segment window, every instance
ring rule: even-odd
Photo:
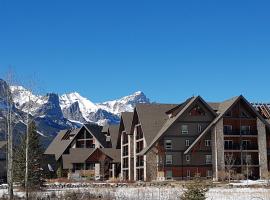
[[[166,179],[172,179],[172,171],[171,170],[167,170],[166,173]]]
[[[196,105],[197,106],[193,107],[189,113],[190,116],[204,116],[205,114],[205,112],[200,106]]]
[[[205,158],[206,164],[211,164],[212,162],[212,155],[205,155]]]
[[[242,126],[240,127],[241,131],[241,134],[249,134],[250,132],[250,126]]]
[[[123,153],[122,151],[123,155],[122,153],[123,156],[128,156],[128,146],[126,145],[124,146],[123,147]]]
[[[202,127],[199,123],[197,129],[198,133],[201,133],[202,131]]]
[[[207,147],[211,146],[211,140],[205,140],[205,146]]]
[[[186,161],[189,162],[190,162],[190,155],[186,155]]]
[[[165,149],[169,150],[172,149],[172,140],[165,140]]]
[[[188,125],[183,125],[182,124],[181,129],[182,134],[188,134]]]
[[[207,178],[213,177],[212,176],[212,171],[211,170],[207,170]]]
[[[186,177],[189,178],[190,178],[191,172],[190,174],[190,170],[187,170],[186,173]]]
[[[250,154],[247,154],[245,158],[245,162],[248,164],[251,164],[252,158]]]
[[[233,149],[233,141],[231,140],[224,140],[224,148],[227,149]]]
[[[166,164],[172,164],[173,163],[172,159],[172,155],[166,155]]]
[[[232,133],[232,125],[224,125],[224,133]]]
[[[185,146],[188,146],[186,147],[190,146],[190,140],[186,139],[188,140],[185,140]]]
[[[251,141],[249,140],[242,140],[242,148],[244,149],[248,149],[250,147]]]

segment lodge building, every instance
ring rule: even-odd
[[[129,181],[174,180],[185,180],[198,176],[204,178],[211,178],[218,179],[221,173],[229,168],[236,174],[242,174],[253,179],[263,178],[268,172],[270,161],[270,126],[269,122],[270,114],[269,107],[264,104],[250,104],[242,95],[220,102],[207,102],[199,96],[189,98],[181,104],[137,104],[133,112],[125,112],[121,114],[120,124],[101,127],[94,124],[86,124],[78,129],[61,131],[56,137],[46,151],[45,154],[55,155],[58,165],[63,171],[63,175],[82,175],[101,176],[107,179],[114,177]]]

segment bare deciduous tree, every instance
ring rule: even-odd
[[[225,154],[224,156],[225,168],[226,173],[227,171],[228,177],[228,179],[230,183],[232,171],[233,165],[234,167],[235,159],[233,153],[227,153],[229,154]]]

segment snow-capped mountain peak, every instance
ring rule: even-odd
[[[73,103],[78,102],[81,108],[81,109],[88,110],[97,110],[97,108],[95,104],[86,98],[81,96],[78,92],[72,92],[74,93],[65,94],[60,96],[60,105],[62,109],[66,108],[72,105]]]
[[[75,121],[81,123],[90,122],[94,122],[100,124],[107,123],[118,123],[121,112],[132,112],[137,103],[149,103],[149,100],[142,91],[138,91],[128,96],[123,97],[115,100],[108,101],[101,103],[94,103],[88,99],[82,96],[77,92],[73,92],[59,96],[56,94],[51,93],[43,96],[34,94],[28,90],[21,86],[11,86],[10,89],[12,93],[15,104],[17,108],[25,112],[26,112],[27,104],[30,96],[31,104],[31,114],[36,117],[43,116],[48,112],[48,116],[55,116],[63,117],[73,122]],[[46,108],[48,106],[54,109]]]

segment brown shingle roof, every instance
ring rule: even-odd
[[[72,164],[73,163],[84,163],[87,158],[95,151],[95,148],[70,148],[70,150],[69,154],[64,154],[62,155],[63,163],[63,169],[71,169],[73,167]]]
[[[145,139],[147,145],[149,145],[153,140],[156,136],[163,125],[167,120],[168,116],[165,112],[169,110],[178,105],[174,104],[138,104],[135,109],[138,115],[139,120],[141,124]]]
[[[133,118],[134,112],[124,112],[122,113],[121,114],[121,118],[122,118],[126,133],[129,134],[130,134],[132,124],[132,120]]]
[[[120,125],[110,125],[109,128],[110,136],[111,138],[112,148],[116,149],[117,144],[118,140],[119,126]]]
[[[176,112],[174,111],[178,110],[177,114],[172,117],[167,119],[167,120],[159,131],[158,133],[148,146],[141,152],[139,153],[142,155],[146,153],[159,139],[168,129],[188,108],[196,101],[201,101],[209,110],[213,115],[213,116],[217,116],[217,115],[211,107],[199,96],[195,97],[193,97],[188,99],[182,104],[179,105],[181,106],[176,106],[177,109],[171,109],[171,111],[166,113]]]
[[[74,129],[69,133],[74,134],[75,137],[71,138],[73,139],[66,139],[68,140],[62,139],[63,137],[69,130],[63,130],[58,133],[54,139],[50,144],[44,153],[45,154],[51,155],[55,155],[55,159],[57,160],[61,157],[64,152],[74,139],[81,129],[82,128],[76,128],[78,129]]]
[[[96,124],[91,123],[89,124],[84,124],[84,128],[85,126],[86,128],[90,133],[91,134],[98,140],[102,147],[106,147],[106,137],[102,131],[103,127]]]

